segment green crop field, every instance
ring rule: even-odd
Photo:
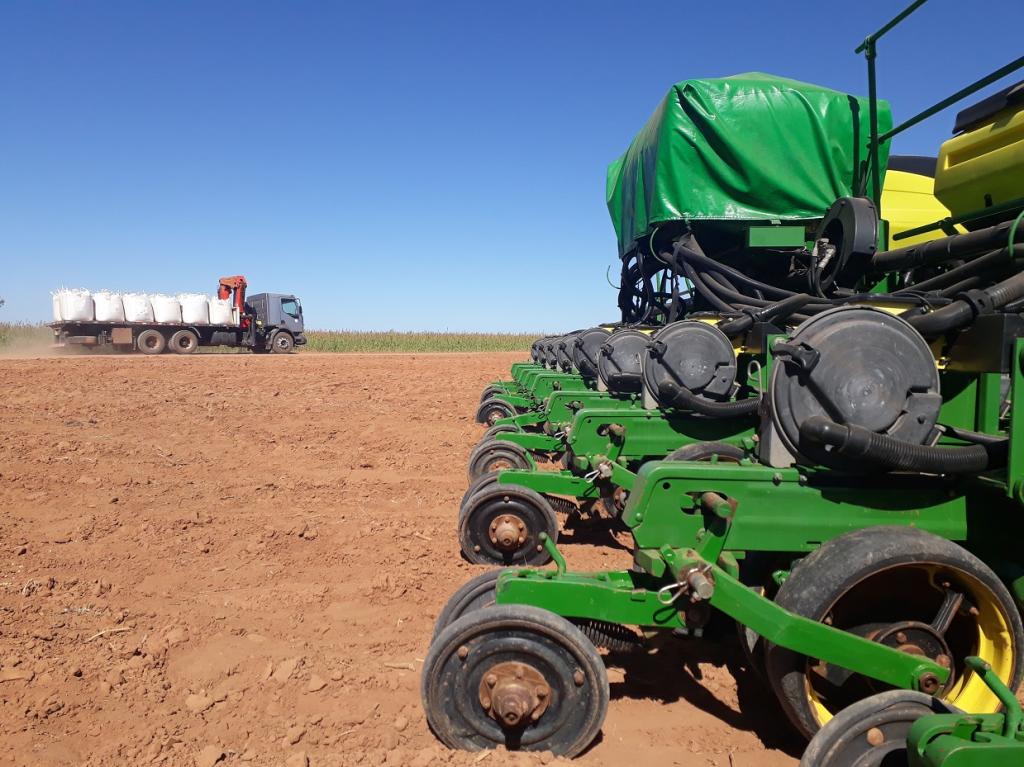
[[[528,351],[531,343],[541,334],[508,334],[377,331],[329,331],[315,330],[307,332],[308,343],[305,350],[320,352],[377,353],[481,352],[496,351]],[[43,324],[0,323],[0,352],[18,352],[46,349],[52,342],[52,331]],[[213,347],[209,351],[235,351],[230,349]]]

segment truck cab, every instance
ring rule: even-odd
[[[245,298],[249,311],[255,316],[256,334],[256,345],[254,351],[288,352],[295,346],[300,346],[306,344],[302,307],[298,298],[290,294],[268,293],[256,293]]]

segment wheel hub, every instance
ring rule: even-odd
[[[523,520],[515,514],[502,514],[494,519],[489,526],[489,538],[492,544],[501,549],[511,551],[515,550],[525,542],[526,526]]]
[[[948,689],[954,682],[954,670],[952,662],[952,653],[945,639],[932,625],[915,621],[906,621],[889,625],[880,630],[871,638],[875,641],[905,653],[925,657],[950,670],[950,677],[941,689]],[[936,694],[940,689],[924,690],[930,694]]]
[[[494,666],[482,677],[479,688],[479,702],[491,717],[506,727],[515,727],[539,720],[550,703],[551,690],[542,674],[530,665],[517,662],[504,662]]]

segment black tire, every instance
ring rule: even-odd
[[[501,433],[518,433],[522,431],[518,426],[511,424],[497,424],[487,429],[480,441],[482,442],[488,440]]]
[[[798,562],[778,591],[775,602],[793,613],[863,635],[882,637],[893,625],[918,622],[903,630],[913,633],[915,641],[898,640],[921,648],[940,647],[950,658],[955,676],[952,687],[936,696],[955,706],[980,714],[998,710],[998,702],[979,677],[963,667],[965,657],[979,654],[1011,689],[1019,687],[1023,673],[1020,654],[1024,649],[1024,628],[1013,598],[998,577],[981,560],[953,542],[914,528],[886,526],[855,531],[832,539]],[[830,668],[789,650],[765,641],[766,678],[793,724],[809,738],[834,714],[858,700],[884,690],[885,686],[854,674],[833,673],[831,683],[827,677]],[[946,630],[937,635],[929,628],[945,598],[959,592],[965,599]],[[984,649],[976,645],[980,634],[987,638]],[[965,605],[978,608],[974,616]],[[938,584],[950,583],[949,591]],[[895,643],[890,634],[887,644]]]
[[[517,413],[512,406],[502,400],[492,397],[481,402],[476,412],[475,417],[476,422],[490,426],[497,420],[513,416]]]
[[[545,497],[529,488],[515,485],[497,485],[476,492],[460,510],[458,525],[460,546],[464,557],[473,564],[537,566],[549,563],[550,557],[540,538],[540,533],[545,533],[557,543],[558,529],[557,515]]]
[[[814,736],[801,758],[800,767],[905,767],[910,763],[906,753],[906,739],[912,725],[921,717],[936,714],[959,713],[957,709],[923,693],[905,690],[892,690],[869,697],[851,705],[839,713]]]
[[[460,512],[470,498],[477,492],[483,489],[497,483],[499,472],[491,472],[479,476],[470,482],[460,502]]]
[[[175,354],[192,354],[199,348],[199,339],[196,333],[188,329],[184,329],[176,332],[172,335],[168,343],[168,349]]]
[[[287,331],[279,330],[273,336],[271,340],[271,352],[277,354],[288,354],[292,352],[294,348],[294,340],[291,334]]]
[[[507,389],[501,386],[492,384],[484,388],[481,393],[480,402],[482,402],[494,396],[500,396],[508,393]]]
[[[497,579],[506,569],[498,568],[477,575],[461,586],[447,601],[437,617],[432,637],[432,642],[446,628],[464,615],[477,610],[493,606],[495,602],[495,591]]]
[[[166,349],[167,343],[166,337],[158,330],[150,328],[139,333],[136,339],[136,347],[140,353],[151,355],[157,355],[162,353]]]
[[[690,444],[677,449],[668,455],[664,460],[671,461],[710,461],[715,457],[721,462],[739,463],[746,455],[743,449],[729,443],[714,441],[707,441]]]
[[[468,463],[468,476],[471,481],[485,474],[500,471],[506,469],[531,469],[531,463],[525,449],[511,442],[495,440],[488,440],[478,444],[471,453]]]
[[[539,608],[523,605],[503,605],[467,614],[447,627],[433,642],[425,660],[421,680],[421,699],[429,726],[436,736],[448,747],[475,751],[503,746],[510,750],[549,751],[558,756],[572,757],[583,751],[597,736],[606,715],[609,697],[607,674],[597,650],[577,628],[564,618]],[[547,706],[536,721],[524,715],[525,724],[510,726],[500,723],[483,708],[481,689],[500,663],[521,663],[540,676],[548,687]]]

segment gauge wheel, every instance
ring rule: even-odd
[[[451,596],[444,606],[436,619],[432,641],[446,628],[467,613],[493,606],[495,602],[495,591],[498,578],[506,568],[498,568],[479,574],[468,581],[455,592]]]
[[[473,480],[485,474],[510,469],[529,469],[532,465],[524,448],[511,442],[493,439],[480,442],[470,454],[468,465],[468,479]]]
[[[990,713],[999,710],[998,700],[982,679],[965,666],[967,656],[980,656],[1012,690],[1018,688],[1022,675],[1020,655],[1024,639],[1021,619],[1010,593],[992,570],[977,557],[951,541],[914,528],[887,526],[854,531],[830,540],[796,564],[776,595],[776,603],[789,611],[932,660],[951,669],[951,677],[935,697],[970,713]],[[878,682],[765,641],[764,655],[767,679],[793,724],[809,738],[846,706],[889,688]]]
[[[830,720],[813,738],[805,751],[799,767],[909,767],[906,740],[912,725],[920,718],[935,714],[959,713],[954,707],[923,693],[906,690],[892,690],[871,696],[849,706]]]
[[[430,728],[443,743],[452,748],[474,751],[504,747],[510,750],[549,751],[558,756],[571,757],[580,754],[598,735],[608,709],[609,689],[606,671],[596,648],[572,623],[553,613],[529,605],[502,605],[468,613],[448,626],[435,638],[425,660],[421,681],[421,698]]]
[[[514,416],[516,411],[512,406],[502,400],[498,399],[494,397],[490,397],[480,403],[475,416],[477,422],[489,426],[493,425],[496,421],[500,419]]]
[[[475,492],[460,510],[458,525],[461,550],[466,559],[473,564],[538,566],[550,562],[550,557],[539,534],[543,533],[557,542],[558,530],[557,515],[545,497],[529,488],[516,485],[494,485]]]

